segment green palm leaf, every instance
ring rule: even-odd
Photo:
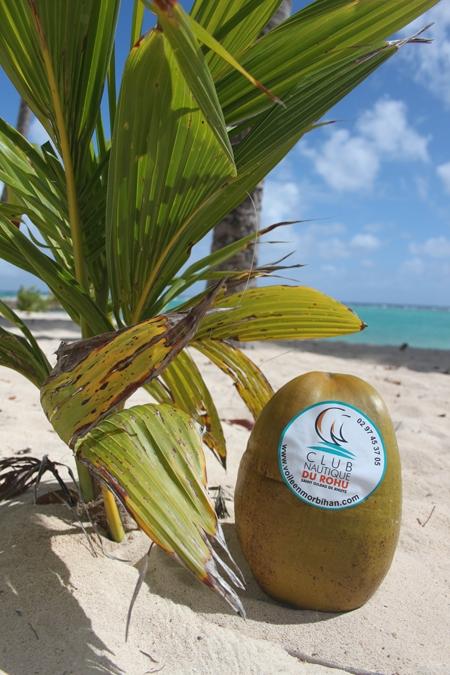
[[[167,5],[163,3],[154,2],[150,4],[158,17],[160,27],[171,46],[179,68],[188,88],[199,107],[210,129],[216,137],[222,152],[228,160],[230,174],[235,176],[236,172],[231,145],[229,140],[221,107],[220,107],[212,77],[195,34],[192,30],[189,18],[179,4]]]
[[[8,188],[8,198],[20,207],[17,215],[26,214],[38,229],[45,243],[50,247],[55,258],[69,268],[73,267],[71,234],[67,216],[67,205],[63,167],[51,154],[32,145],[12,127],[0,119],[0,178]],[[0,204],[0,210],[6,215],[4,204]]]
[[[0,365],[10,368],[23,375],[32,382],[35,386],[40,387],[47,377],[48,372],[43,366],[40,359],[39,360],[27,341],[22,337],[5,330],[0,326]]]
[[[34,384],[39,387],[43,384],[51,369],[49,362],[26,325],[14,312],[10,307],[0,300],[0,316],[2,316],[22,332],[22,336],[18,336],[0,327],[0,365],[8,367],[20,373],[26,377]]]
[[[19,229],[7,218],[3,214],[0,207],[0,257],[25,271],[32,273],[46,283],[71,317],[76,321],[81,314],[93,333],[100,333],[111,329],[111,325],[107,317],[88,295],[82,290],[71,273],[50,257],[45,254]]]
[[[188,65],[180,74],[175,62],[182,63],[180,48],[174,58],[162,33],[151,33],[132,51],[125,73],[120,101],[121,123],[116,125],[110,182],[112,186],[108,196],[107,236],[110,277],[117,314],[122,310],[127,320],[149,315],[163,304],[158,298],[188,258],[192,247],[222,218],[245,198],[246,194],[276,165],[303,134],[310,130],[324,112],[352,89],[398,49],[396,45],[390,46],[380,39],[422,9],[424,3],[414,0],[411,7],[401,0],[401,10],[387,18],[386,0],[376,0],[376,12],[370,14],[369,26],[363,34],[369,42],[360,44],[358,31],[347,26],[349,47],[331,55],[327,53],[329,30],[325,31],[322,47],[327,57],[310,61],[307,78],[301,69],[304,58],[297,35],[299,20],[289,28],[295,36],[285,35],[296,60],[290,62],[286,109],[265,102],[262,108],[251,109],[252,114],[262,110],[251,122],[250,132],[236,150],[237,177],[227,176],[226,165],[209,167],[207,180],[200,161],[204,154],[201,142],[196,143],[195,152],[191,141],[195,132],[199,141],[214,137],[207,123],[198,129],[188,105],[175,126],[174,111],[180,105],[175,103],[172,87],[185,92],[194,106],[194,98],[189,87],[193,75],[186,76]],[[177,25],[169,28],[172,45],[184,31],[178,20],[181,12],[173,10]],[[341,3],[336,10],[341,26],[353,3]],[[274,68],[282,66],[282,51],[264,57]],[[156,89],[160,92],[158,97],[138,97],[143,92],[150,92]],[[235,87],[239,97],[245,82],[240,74],[235,74],[241,84]],[[165,134],[163,151],[160,127],[163,116]],[[120,200],[120,194],[132,196],[124,207]],[[336,24],[334,3],[329,23]],[[172,147],[170,170],[167,147]],[[151,124],[152,134],[146,131],[146,120]],[[156,196],[163,194],[163,185],[165,189],[163,202]],[[150,68],[150,61],[159,67]],[[248,121],[242,126],[249,130]],[[166,21],[164,12],[158,14]]]
[[[91,139],[95,126],[101,126],[100,104],[114,40],[115,27],[119,4],[119,0],[60,0],[56,3],[51,0],[25,0],[15,3],[0,3],[0,63],[20,94],[41,122],[58,150],[63,162],[66,187],[68,219],[70,224],[73,264],[76,280],[87,293],[92,276],[97,293],[100,297],[98,272],[92,272],[92,241],[104,243],[104,218],[91,220],[89,224],[94,224],[94,232],[82,218],[92,211],[92,201],[83,200],[83,196],[96,194],[91,189],[96,171],[93,167]],[[101,273],[103,262],[100,252],[96,257],[94,268]]]
[[[359,59],[350,56],[304,82],[296,87],[285,102],[286,108],[275,105],[252,121],[252,127],[246,138],[236,147],[235,156],[239,176],[229,179],[216,190],[204,195],[191,213],[185,213],[184,218],[180,218],[173,236],[164,238],[165,245],[163,254],[155,264],[150,278],[152,289],[148,301],[148,313],[154,304],[159,307],[157,297],[166,284],[173,282],[175,275],[188,258],[193,245],[199,241],[225,216],[238,205],[263,177],[280,162],[287,153],[332,105],[336,103],[397,51],[397,46],[393,45],[373,54],[368,47],[364,53],[369,54],[371,58]],[[186,164],[185,172],[189,171]]]
[[[119,3],[118,0],[57,0],[26,0],[12,3],[4,2],[0,3],[0,63],[17,90],[41,122],[55,143],[60,147],[64,126],[73,156],[81,159],[95,127],[112,47]]]
[[[280,4],[280,0],[229,0],[224,3],[212,3],[208,0],[196,0],[191,11],[191,16],[199,23],[234,56],[239,58],[240,53],[256,40]],[[231,68],[216,54],[209,52],[206,57],[207,63],[213,77],[217,79]]]
[[[218,140],[209,120],[205,118],[177,64],[177,60],[168,41],[160,31],[153,30],[132,49],[125,68],[116,119],[110,163],[106,230],[109,276],[116,315],[123,313],[126,321],[134,322],[146,314],[173,276],[166,266],[170,256],[178,270],[190,252],[178,245],[179,238],[187,232],[189,219],[198,207],[235,172],[229,156]]]
[[[309,5],[252,45],[240,57],[241,65],[286,103],[285,99],[297,85],[316,78],[320,72],[350,57],[355,61],[366,54],[386,47],[384,40],[435,4],[438,0],[398,0],[393,4],[387,0],[319,0]],[[253,87],[234,71],[230,72],[216,84],[219,97],[228,125],[251,117],[270,107],[270,101],[257,89]]]

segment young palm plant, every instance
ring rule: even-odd
[[[0,311],[23,335],[0,328],[0,363],[18,371],[40,388],[43,409],[58,434],[75,451],[82,493],[88,501],[93,495],[92,477],[102,485],[110,531],[117,541],[123,534],[114,494],[152,540],[185,565],[199,579],[221,593],[238,611],[242,605],[232,587],[242,584],[227,562],[227,549],[212,505],[207,494],[203,442],[226,464],[225,440],[216,406],[188,346],[200,352],[229,376],[255,418],[273,393],[258,367],[233,342],[338,336],[362,329],[361,321],[343,305],[309,287],[273,285],[228,295],[220,284],[224,278],[229,286],[242,279],[242,272],[223,271],[223,263],[255,240],[253,234],[186,267],[192,248],[316,125],[323,114],[405,44],[385,39],[436,3],[431,0],[317,0],[262,38],[260,33],[281,0],[196,0],[189,16],[177,0],[135,1],[132,20],[131,45],[116,101],[114,43],[119,0],[23,0],[0,3],[0,64],[52,140],[38,148],[5,122],[0,120],[0,178],[6,186],[7,200],[0,204],[0,254],[3,259],[43,280],[82,331],[83,340],[59,348],[56,367],[52,368],[25,324],[4,304]],[[126,398],[140,387],[145,387],[155,402],[123,409]],[[141,37],[144,12],[148,8],[157,16],[157,27]],[[216,287],[183,301],[195,283],[216,281]],[[106,85],[110,124],[104,121],[100,102]],[[39,237],[17,225],[25,215],[35,225]],[[248,270],[247,276],[267,276],[280,267]],[[178,302],[176,313],[166,310]]]

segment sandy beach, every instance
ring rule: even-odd
[[[402,460],[404,494],[402,527],[398,549],[390,572],[373,598],[362,608],[342,615],[296,610],[271,601],[257,586],[239,550],[232,516],[222,524],[229,545],[247,580],[247,591],[242,597],[248,619],[235,617],[226,604],[161,552],[153,549],[145,580],[134,608],[129,638],[125,643],[125,625],[129,603],[150,541],[138,531],[129,532],[126,543],[115,545],[105,539],[94,557],[78,523],[65,505],[34,505],[32,493],[0,505],[0,672],[10,675],[110,673],[140,675],[151,672],[214,674],[333,673],[450,674],[450,564],[449,560],[450,500],[448,427],[450,418],[450,351],[404,349],[325,342],[307,342],[300,344],[250,344],[248,351],[276,389],[300,373],[317,370],[354,374],[369,381],[384,397],[396,427]],[[71,453],[55,434],[40,408],[38,391],[20,375],[0,367],[0,455],[43,456],[74,466]],[[226,474],[213,457],[208,457],[209,485],[223,485],[231,515],[236,472],[250,432],[229,420],[251,419],[229,380],[203,359],[199,359],[222,416],[229,449],[229,467]],[[27,321],[48,356],[53,354],[60,340],[77,338],[77,328],[61,313],[30,315]],[[149,401],[145,393],[135,394],[128,404]],[[45,493],[48,484],[42,484],[39,493]]]

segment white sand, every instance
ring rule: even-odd
[[[0,506],[0,672],[16,675],[108,672],[138,675],[163,669],[163,673],[336,673],[341,671],[303,663],[301,659],[338,664],[344,672],[415,673],[422,675],[450,673],[449,606],[450,461],[448,435],[450,404],[450,352],[387,348],[369,348],[323,342],[303,345],[302,351],[286,345],[259,346],[248,350],[276,388],[304,371],[321,370],[352,373],[370,381],[384,396],[396,425],[403,464],[404,504],[401,538],[393,566],[378,592],[361,610],[339,615],[293,610],[271,600],[257,587],[239,551],[232,518],[224,524],[225,536],[246,577],[248,590],[242,597],[249,618],[245,621],[233,615],[222,601],[159,551],[152,551],[147,578],[136,601],[128,644],[124,640],[126,614],[138,573],[136,566],[145,554],[149,543],[141,533],[133,532],[121,547],[105,542],[105,549],[116,556],[129,559],[129,564],[101,556],[93,557],[69,510],[63,506],[33,506],[31,494]],[[40,408],[38,391],[21,376],[0,367],[0,456],[6,456],[29,447],[33,456],[49,455],[51,459],[73,463],[70,453],[49,426]],[[209,463],[209,483],[222,483],[231,499],[240,455],[245,448],[248,432],[243,428],[225,423],[229,446],[229,469],[226,475],[213,458]],[[229,381],[207,363],[204,370],[224,419],[250,418]],[[76,337],[75,328],[61,317],[39,317],[32,326],[47,353],[53,353],[60,338]],[[132,401],[146,401],[142,393]]]

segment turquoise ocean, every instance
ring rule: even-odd
[[[347,302],[346,304],[352,308],[368,326],[365,330],[359,333],[343,337],[335,338],[341,341],[363,344],[400,346],[405,343],[412,347],[450,350],[450,308],[402,306],[383,304],[367,304]],[[14,297],[16,292],[0,291],[0,297]]]
[[[450,350],[450,308],[434,307],[423,307],[345,303],[353,309],[368,326],[365,330],[357,334],[347,336],[338,340],[362,344],[385,345],[399,346],[406,343],[411,347],[439,349]]]

